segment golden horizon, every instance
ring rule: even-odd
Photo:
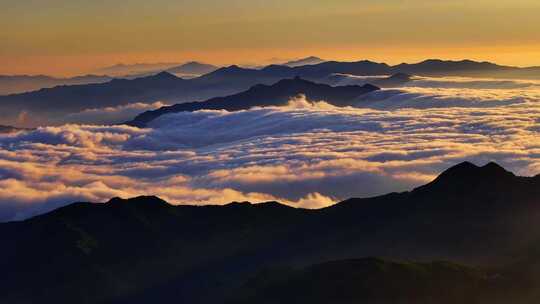
[[[367,59],[386,63],[413,62],[428,58],[482,60],[508,65],[525,66],[540,65],[540,37],[537,32],[540,27],[540,2],[531,0],[444,0],[438,1],[412,0],[407,1],[391,0],[341,0],[329,2],[322,0],[297,0],[284,3],[278,0],[256,1],[239,0],[223,1],[200,0],[196,2],[188,1],[158,0],[149,3],[139,0],[129,0],[121,2],[51,0],[38,2],[23,0],[6,4],[0,12],[0,26],[7,30],[0,32],[0,74],[49,74],[63,76],[92,72],[97,68],[118,63],[177,61],[198,60],[216,64],[235,64],[264,63],[271,58],[293,59],[312,55],[335,60],[356,60]]]
[[[42,74],[60,77],[67,77],[88,74],[100,74],[99,69],[117,64],[128,64],[181,63],[191,61],[197,61],[221,66],[236,65],[266,65],[313,56],[319,57],[325,60],[350,61],[369,60],[392,65],[402,63],[416,63],[427,59],[488,61],[496,64],[520,67],[540,66],[540,46],[526,47],[515,46],[496,49],[488,47],[469,48],[465,47],[450,47],[423,49],[414,47],[382,48],[347,47],[339,48],[279,49],[262,50],[234,49],[215,51],[171,52],[82,55],[15,56],[8,59],[0,57],[0,74],[7,75],[38,75]]]

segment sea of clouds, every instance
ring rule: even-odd
[[[301,97],[295,98],[285,107],[255,108],[239,112],[211,111],[185,112],[162,116],[143,129],[121,125],[91,125],[71,124],[0,135],[0,221],[23,219],[75,201],[103,202],[115,196],[157,195],[175,204],[218,204],[247,200],[254,202],[277,200],[297,207],[320,208],[350,197],[362,197],[407,190],[430,181],[443,170],[464,160],[480,164],[494,160],[520,176],[540,174],[540,86],[535,82],[442,78],[418,78],[405,86],[380,91],[358,98],[356,107],[336,108],[322,101],[310,102]],[[80,115],[102,115],[103,110],[96,109]]]

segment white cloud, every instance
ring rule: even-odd
[[[137,115],[143,112],[160,108],[167,105],[167,104],[160,102],[156,102],[152,103],[135,103],[113,107],[87,109],[81,112],[68,114],[59,121],[65,123],[90,124],[106,124],[121,123],[130,120]]]
[[[105,201],[113,196],[158,195],[173,203],[220,204],[236,200],[264,201],[278,200],[291,205],[314,208],[353,196],[369,196],[394,191],[406,190],[429,181],[442,170],[463,160],[481,163],[494,160],[519,174],[532,175],[540,173],[540,145],[538,124],[540,120],[540,96],[535,87],[505,90],[470,89],[463,90],[408,87],[401,90],[418,97],[402,96],[400,105],[375,105],[368,108],[337,108],[322,102],[309,103],[297,98],[287,107],[257,108],[241,112],[205,111],[165,115],[155,121],[146,129],[122,126],[67,125],[43,128],[28,132],[0,135],[0,206],[0,220],[19,219],[74,201]]]

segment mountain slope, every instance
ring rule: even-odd
[[[0,108],[5,114],[0,123],[11,125],[19,123],[16,119],[23,112],[30,120],[29,124],[22,127],[32,127],[36,124],[62,122],[62,118],[67,114],[76,113],[88,109],[123,106],[131,103],[175,100],[180,96],[187,99],[207,95],[212,96],[216,94],[210,90],[205,90],[193,85],[188,81],[177,77],[169,73],[163,72],[155,75],[133,79],[114,79],[106,83],[66,86],[61,86],[27,93],[4,96],[0,96]]]
[[[116,106],[123,105],[133,102],[149,100],[165,100],[171,97],[185,86],[184,80],[168,73],[161,73],[154,76],[139,78],[133,80],[123,79],[115,79],[109,82],[97,84],[62,86],[49,89],[42,89],[38,91],[14,95],[0,96],[0,108],[6,113],[11,114],[12,117],[16,117],[20,112],[25,111],[30,115],[43,115],[48,114],[52,116],[81,111],[85,109]],[[45,103],[48,107],[42,107]]]
[[[491,275],[484,271],[448,262],[413,263],[407,262],[397,262],[374,258],[364,258],[326,262],[298,269],[276,269],[263,272],[245,284],[229,303],[321,303],[418,303],[446,304],[465,303],[486,303],[503,298],[507,300],[516,300],[515,296],[526,289],[508,288],[509,278]]]
[[[132,121],[127,124],[135,126],[143,127],[151,121],[162,115],[179,112],[188,111],[195,111],[205,109],[234,111],[243,110],[258,106],[260,107],[269,106],[282,106],[287,104],[290,99],[300,94],[304,94],[309,101],[318,101],[323,100],[331,104],[338,106],[345,106],[350,105],[353,100],[359,96],[380,89],[372,85],[356,86],[349,86],[333,87],[328,85],[311,82],[297,77],[293,79],[284,79],[270,86],[264,85],[257,85],[244,92],[229,96],[213,98],[203,102],[186,103],[165,107],[152,111],[148,111],[139,115]]]
[[[393,73],[403,73],[424,76],[434,76],[438,77],[443,76],[481,77],[504,78],[515,78],[540,79],[540,67],[529,67],[525,68],[499,65],[489,62],[480,62],[469,60],[462,60],[458,61],[434,59],[430,59],[418,63],[410,64],[403,63],[398,65],[392,66]]]
[[[11,278],[0,286],[0,301],[7,303],[39,302],[44,303],[74,302],[81,303],[140,303],[171,300],[193,303],[211,303],[221,300],[235,290],[240,290],[249,280],[265,269],[289,268],[300,269],[333,260],[341,260],[369,256],[383,256],[396,259],[431,260],[452,260],[474,265],[518,265],[526,257],[527,264],[519,266],[515,272],[522,278],[522,269],[534,269],[526,265],[539,264],[540,256],[530,248],[540,248],[540,232],[535,228],[540,214],[540,177],[518,177],[495,164],[478,167],[469,163],[463,163],[444,172],[433,182],[409,192],[397,193],[371,198],[347,200],[331,207],[318,210],[295,209],[273,202],[264,204],[234,203],[224,206],[172,206],[155,197],[141,197],[129,200],[115,199],[105,204],[77,203],[26,221],[0,224],[0,237],[3,241],[3,249],[0,253],[0,265],[4,276]],[[340,268],[333,265],[323,272]]]

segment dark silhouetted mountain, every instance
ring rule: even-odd
[[[140,303],[174,301],[184,303],[216,303],[228,298],[234,303],[258,302],[265,303],[302,303],[312,299],[326,300],[335,296],[333,303],[366,303],[383,303],[387,300],[434,304],[456,299],[458,303],[479,303],[471,301],[484,295],[485,287],[518,300],[529,295],[530,288],[539,291],[540,233],[536,228],[540,215],[540,177],[518,177],[495,164],[479,167],[469,163],[463,163],[446,171],[431,183],[408,192],[394,193],[372,198],[352,199],[318,210],[297,209],[274,202],[260,204],[234,203],[223,206],[172,206],[155,197],[142,197],[126,200],[116,198],[105,204],[76,203],[25,221],[0,224],[0,268],[5,279],[0,286],[0,303]],[[397,263],[374,259],[349,260],[367,256],[380,256],[401,260],[450,260],[479,267],[482,271],[447,263]]]
[[[69,78],[57,78],[49,76],[41,75],[29,76],[31,75],[0,75],[0,95],[5,95],[28,92],[38,90],[42,88],[50,88],[62,85],[73,85],[97,83],[103,83],[111,80],[112,78],[108,76],[88,75]]]
[[[218,69],[219,67],[213,65],[196,62],[189,62],[178,66],[167,69],[167,72],[175,74],[186,75],[203,75],[214,71]]]
[[[62,86],[27,93],[4,96],[0,96],[0,108],[5,114],[0,123],[11,125],[15,123],[14,119],[23,111],[39,122],[46,121],[50,123],[57,121],[61,123],[64,116],[70,113],[75,113],[91,108],[114,107],[139,102],[149,102],[162,101],[171,103],[204,99],[223,94],[226,95],[240,91],[234,86],[227,87],[216,85],[207,85],[204,81],[184,80],[166,72],[163,72],[155,75],[133,79],[115,79],[105,83],[84,85]],[[23,127],[35,127],[36,125],[28,124]]]
[[[540,67],[533,67],[523,68],[508,66],[503,66],[488,62],[480,62],[469,60],[454,61],[448,60],[431,59],[419,63],[411,64],[404,63],[392,67],[392,71],[423,76],[454,76],[477,77],[512,78],[527,78],[540,79]]]
[[[149,100],[166,100],[174,96],[185,87],[184,80],[177,77],[171,74],[163,72],[155,75],[131,80],[125,79],[114,79],[105,83],[83,85],[61,86],[27,93],[4,96],[0,96],[0,104],[3,110],[7,112],[16,113],[23,111],[45,113],[58,113],[75,112],[90,108],[96,108],[121,105],[133,102]]]
[[[52,124],[62,119],[65,115],[82,111],[86,109],[121,106],[129,103],[162,101],[168,103],[191,102],[189,101],[203,100],[217,96],[224,96],[240,92],[258,83],[273,83],[281,79],[280,77],[268,76],[248,76],[254,73],[261,73],[257,70],[241,69],[237,67],[228,67],[194,79],[181,79],[169,73],[164,72],[154,75],[132,79],[115,79],[105,83],[83,85],[61,86],[26,93],[0,96],[0,109],[4,114],[0,120],[0,124],[14,125],[17,116],[22,112],[26,112],[28,117],[32,117],[41,124],[44,122]],[[34,127],[38,125],[28,124],[23,127]]]
[[[319,64],[295,67],[293,74],[308,78],[312,77],[321,78],[336,73],[349,74],[363,76],[388,75],[400,73],[413,75],[426,76],[451,76],[486,77],[494,77],[499,78],[503,77],[514,78],[529,78],[540,79],[540,67],[533,67],[523,68],[499,65],[487,62],[479,62],[468,60],[454,61],[436,60],[434,59],[412,64],[401,64],[393,66],[389,66],[383,63],[377,63],[369,61],[349,62],[324,62]]]
[[[458,61],[428,60],[419,63],[411,64],[402,64],[394,66],[390,66],[386,64],[364,60],[356,62],[344,62],[328,61],[317,64],[292,67],[284,65],[270,65],[259,70],[251,69],[245,69],[234,66],[218,70],[213,74],[208,76],[214,83],[219,82],[229,77],[239,80],[258,79],[263,83],[278,78],[288,78],[298,76],[315,81],[320,81],[332,74],[348,74],[360,76],[370,76],[393,75],[400,76],[402,81],[406,79],[405,75],[436,76],[504,77],[521,76],[529,78],[534,77],[540,78],[540,68],[523,68],[504,66],[486,62],[477,62],[468,60]]]
[[[271,84],[283,78],[289,78],[293,76],[292,68],[281,66],[283,69],[279,71],[264,69],[253,69],[243,68],[233,64],[232,66],[220,68],[215,71],[202,76],[196,79],[197,82],[203,83],[209,86],[213,86],[224,87],[228,86],[243,87],[247,87],[246,89],[256,84]]]
[[[333,105],[340,106],[346,106],[351,105],[356,98],[362,95],[379,89],[379,88],[369,84],[362,86],[348,86],[334,87],[324,84],[320,84],[305,80],[297,77],[293,79],[284,79],[272,85],[257,85],[244,92],[229,96],[213,98],[203,102],[197,102],[177,104],[172,106],[163,107],[159,109],[145,112],[141,114],[128,124],[135,126],[143,127],[149,122],[162,115],[171,113],[202,110],[219,110],[236,111],[243,110],[255,107],[278,106],[285,106],[293,97],[303,94],[310,101],[318,101],[323,100]]]
[[[284,78],[301,77],[311,81],[315,81],[323,79],[329,75],[336,73],[363,75],[382,75],[391,73],[389,65],[369,61],[349,62],[340,62],[330,61],[314,65],[309,65],[294,67],[290,67],[283,65],[270,65],[260,69],[248,69],[239,67],[235,65],[219,69],[212,73],[200,77],[200,80],[212,84],[234,84],[237,86],[242,84],[251,86],[255,84],[270,84]]]
[[[323,78],[334,73],[350,74],[357,75],[386,75],[391,74],[390,66],[384,63],[380,63],[364,60],[365,61],[351,62],[343,62],[329,61],[314,65],[301,66],[294,68],[294,73],[303,77]]]
[[[468,74],[483,74],[493,72],[500,72],[514,69],[511,67],[502,66],[487,62],[477,62],[469,60],[455,61],[447,61],[435,59],[431,59],[415,64],[407,64],[405,63],[391,67],[397,72],[428,76],[446,76],[451,75],[468,76]]]
[[[283,63],[283,65],[291,67],[294,67],[306,65],[311,65],[318,64],[326,61],[318,57],[312,56],[310,56],[308,57]]]

